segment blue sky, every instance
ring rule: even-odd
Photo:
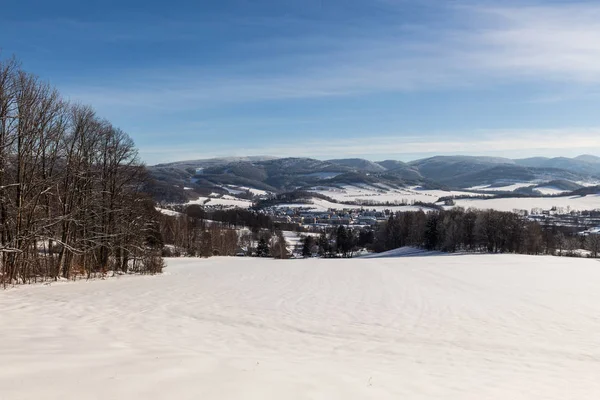
[[[93,105],[98,113],[129,133],[135,140],[143,160],[149,164],[176,160],[235,155],[309,156],[318,158],[349,157],[408,160],[435,154],[476,154],[514,157],[600,154],[600,4],[596,1],[307,0],[125,1],[111,2],[3,0],[0,15],[0,58],[16,54],[25,68],[57,86],[69,99]]]

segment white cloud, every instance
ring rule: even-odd
[[[476,68],[508,75],[524,75],[529,79],[547,79],[556,81],[600,84],[600,5],[589,3],[571,3],[551,6],[493,8],[475,8],[475,13],[484,17],[486,22],[490,24],[489,28],[482,27],[469,40],[474,46],[469,51],[468,58],[474,60]]]

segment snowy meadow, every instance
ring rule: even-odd
[[[594,260],[510,255],[434,255],[426,257],[332,260],[315,259],[282,261],[254,258],[168,259],[164,274],[155,276],[128,276],[94,281],[17,287],[0,292],[0,360],[0,400],[29,399],[368,399],[600,399],[600,263]]]

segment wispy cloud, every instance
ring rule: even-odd
[[[473,60],[477,68],[530,79],[544,79],[567,82],[588,83],[600,84],[600,4],[587,2],[583,3],[572,2],[560,4],[541,6],[494,8],[474,8],[475,13],[485,18],[488,28],[482,27],[470,41],[475,44],[469,53],[468,58]]]
[[[66,87],[66,91],[73,98],[105,107],[179,110],[225,103],[357,95],[367,93],[432,90],[461,87],[487,87],[517,82],[577,85],[585,88],[600,86],[600,6],[592,3],[561,3],[552,5],[528,6],[467,6],[448,8],[447,12],[455,19],[452,24],[436,25],[420,25],[392,24],[370,29],[363,27],[341,28],[337,31],[255,41],[239,45],[241,52],[259,48],[254,56],[227,68],[202,68],[174,66],[163,70],[140,70],[92,85]],[[310,33],[310,22],[296,22],[305,24]]]

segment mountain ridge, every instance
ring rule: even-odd
[[[248,187],[273,192],[303,189],[320,185],[369,184],[379,184],[397,187],[401,186],[418,185],[427,187],[461,189],[486,185],[499,186],[524,182],[536,185],[560,181],[573,188],[581,182],[600,182],[600,156],[582,155],[574,158],[560,157],[536,157],[521,159],[479,156],[435,156],[412,161],[407,163],[396,160],[372,161],[360,158],[350,158],[322,160],[306,157],[275,158],[266,156],[219,158],[183,161],[161,164],[149,167],[153,183],[160,189],[152,191],[155,198],[167,197],[186,198],[186,189],[198,193],[226,193],[226,186]],[[163,197],[160,192],[171,193]]]

